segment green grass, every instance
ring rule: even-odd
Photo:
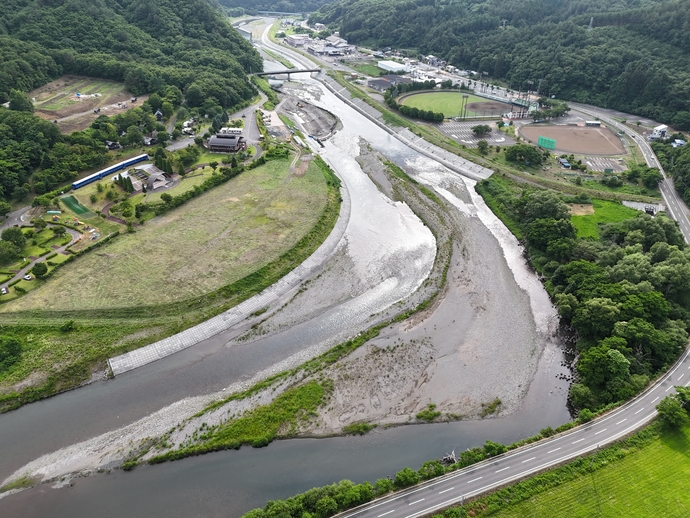
[[[363,74],[374,77],[380,77],[385,72],[372,62],[348,62],[347,66]]]
[[[578,238],[585,238],[589,237],[598,239],[599,235],[598,225],[601,223],[611,223],[625,220],[635,216],[640,212],[625,206],[618,202],[595,199],[591,201],[594,208],[594,214],[586,215],[572,216],[571,221],[576,229]]]
[[[645,518],[653,516],[682,517],[690,515],[690,494],[687,490],[687,482],[690,478],[690,426],[678,431],[666,431],[656,434],[639,448],[633,438],[606,452],[600,452],[592,462],[591,457],[529,480],[499,493],[495,499],[487,498],[486,511],[473,515],[480,516],[533,518],[570,517],[608,517]],[[533,496],[513,505],[505,504],[506,500],[510,501],[510,493],[517,496],[520,492],[520,485],[526,493],[533,492]],[[590,464],[599,469],[591,470],[587,469]],[[504,509],[492,512],[498,506]],[[565,481],[559,484],[558,477]]]
[[[582,183],[584,187],[595,191],[608,192],[641,196],[654,197],[659,198],[659,188],[649,189],[643,186],[635,185],[625,182],[619,187],[609,187],[596,180],[584,180]]]
[[[464,91],[452,91],[427,92],[405,96],[401,101],[402,104],[424,110],[443,113],[447,117],[457,117],[460,113],[462,107],[464,103],[463,99],[463,95],[470,95],[467,99],[467,103],[480,102],[488,102],[491,100],[470,94]],[[483,115],[481,113],[477,114],[467,109],[467,116]]]

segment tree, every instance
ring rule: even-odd
[[[7,369],[13,364],[17,362],[20,358],[22,350],[22,342],[20,338],[14,335],[0,335],[0,372],[1,372]]]
[[[332,498],[328,496],[322,498],[317,502],[316,506],[316,510],[320,518],[327,518],[335,514],[338,510],[338,503]]]
[[[218,166],[219,165],[217,161],[213,161],[209,163],[209,165],[212,169],[214,173],[215,173]]]
[[[171,203],[173,198],[172,197],[169,193],[164,193],[162,194],[161,195],[161,199],[165,204],[169,204]]]
[[[11,206],[8,202],[2,201],[0,201],[0,217],[4,217],[8,215],[11,211]]]
[[[32,269],[32,273],[39,279],[43,277],[47,274],[48,269],[46,264],[43,262],[39,262],[34,265]]]
[[[96,203],[98,199],[98,198],[96,194],[91,194],[90,196],[90,200],[92,204]]]
[[[12,90],[10,92],[9,109],[15,111],[34,113],[34,107],[32,102],[26,94],[18,90]]]
[[[665,397],[656,407],[660,420],[667,426],[671,428],[680,428],[688,419],[688,414],[683,407],[682,399],[675,394]]]
[[[143,135],[141,131],[138,126],[133,126],[127,127],[127,132],[124,138],[125,145],[139,146],[143,144]]]
[[[396,473],[394,480],[394,484],[395,488],[400,489],[411,486],[419,482],[419,475],[417,471],[415,471],[408,467],[407,467]]]
[[[538,165],[542,163],[542,155],[535,147],[525,144],[516,144],[506,148],[505,153],[506,159],[510,161],[523,162],[529,164],[534,164]]]
[[[491,132],[492,130],[490,126],[486,125],[477,125],[471,128],[473,132],[477,137],[485,135]]]
[[[65,235],[66,231],[65,227],[61,226],[55,226],[52,228],[54,236],[59,237]]]
[[[2,231],[2,233],[0,236],[2,240],[12,243],[14,245],[20,250],[24,247],[26,243],[26,239],[23,233],[20,228],[15,227],[11,227]]]
[[[487,155],[489,148],[489,146],[487,141],[482,139],[477,143],[479,152],[483,155]]]
[[[0,264],[9,264],[17,260],[20,256],[20,249],[18,248],[12,243],[8,241],[0,240]]]

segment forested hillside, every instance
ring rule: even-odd
[[[231,16],[240,16],[243,14],[255,14],[259,11],[269,11],[293,13],[309,13],[315,11],[325,4],[332,2],[334,0],[219,0],[219,3],[226,8]]]
[[[250,98],[254,92],[246,77],[246,72],[261,70],[262,62],[258,54],[206,0],[47,0],[40,2],[29,0],[5,0],[0,15],[0,102],[7,102],[11,89],[30,90],[64,73],[70,73],[123,81],[134,95],[157,91],[167,85],[173,85],[185,92],[194,84],[199,97],[215,96],[223,107],[230,107]]]
[[[503,80],[514,88],[525,87],[527,81],[542,80],[541,92],[565,99],[590,103],[634,113],[672,123],[680,129],[690,129],[690,0],[620,0],[613,2],[597,0],[342,0],[324,6],[310,17],[310,22],[321,22],[340,29],[341,36],[354,43],[410,50],[421,55],[434,54],[461,68],[487,72],[490,77]],[[592,30],[588,26],[593,16]]]

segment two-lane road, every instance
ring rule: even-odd
[[[679,362],[652,387],[631,402],[601,418],[553,438],[510,452],[450,474],[404,492],[395,494],[342,514],[341,518],[415,518],[461,502],[468,498],[477,496],[587,453],[592,452],[636,430],[651,420],[657,413],[655,409],[660,400],[673,392],[676,385],[690,386],[690,350],[685,352]]]

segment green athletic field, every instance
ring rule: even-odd
[[[463,104],[463,94],[468,95],[467,103],[482,103],[493,102],[492,100],[474,95],[461,91],[443,91],[439,92],[428,92],[410,95],[403,98],[402,104],[424,110],[430,110],[434,112],[441,112],[447,117],[456,117],[460,115],[460,111]],[[476,113],[468,109],[466,115],[471,116],[483,115],[481,113]],[[497,110],[496,115],[500,115]]]

